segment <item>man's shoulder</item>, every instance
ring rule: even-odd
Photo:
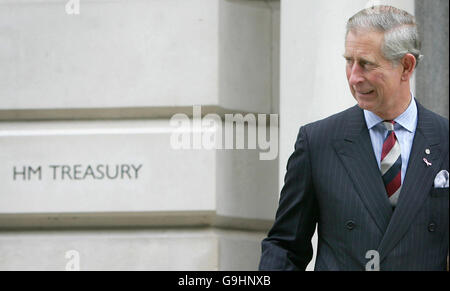
[[[446,118],[426,108],[422,105],[419,103],[417,103],[418,109],[418,114],[419,114],[418,118],[426,118],[426,120],[430,120],[433,124],[434,127],[438,127],[436,129],[443,134],[447,136],[449,135],[449,120]]]
[[[338,134],[344,130],[347,122],[355,122],[364,123],[364,119],[363,110],[357,105],[356,105],[334,114],[323,119],[318,120],[307,124],[303,126],[305,130],[309,133],[320,133],[322,134],[326,132],[334,133],[333,135]]]

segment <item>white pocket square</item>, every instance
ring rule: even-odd
[[[441,170],[437,175],[434,181],[434,188],[448,188],[449,186],[449,172],[446,170]]]

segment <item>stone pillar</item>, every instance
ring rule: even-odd
[[[416,76],[417,98],[427,108],[449,119],[449,21],[449,0],[430,0],[432,1],[415,0],[416,18],[419,25],[419,31],[422,42],[422,53],[424,56],[423,62],[418,65]]]
[[[272,222],[276,208],[278,186],[277,173],[278,167],[277,154],[270,160],[262,160],[260,154],[268,149],[208,149],[201,142],[205,132],[200,119],[209,113],[218,117],[207,132],[218,134],[225,126],[224,114],[236,113],[269,114],[278,103],[273,92],[277,81],[272,64],[279,45],[276,31],[279,12],[276,3],[264,1],[192,0],[150,0],[80,1],[79,15],[62,1],[0,1],[0,149],[0,270],[62,270],[76,266],[84,270],[256,270],[259,262],[260,244]],[[174,137],[188,137],[189,149],[178,149],[173,145]],[[250,123],[247,131],[270,130],[269,125]],[[170,121],[174,114],[185,114],[183,127]],[[193,105],[201,106],[201,110],[194,109]]]

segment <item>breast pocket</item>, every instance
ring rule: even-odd
[[[431,197],[435,198],[444,197],[448,197],[449,195],[449,189],[448,187],[446,188],[433,188],[431,192]]]

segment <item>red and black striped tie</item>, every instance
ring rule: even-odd
[[[388,131],[387,137],[384,141],[382,150],[381,161],[381,170],[382,176],[387,193],[392,206],[396,206],[397,202],[401,189],[401,169],[402,165],[400,145],[395,134],[394,129],[395,121],[384,121],[383,123]]]

